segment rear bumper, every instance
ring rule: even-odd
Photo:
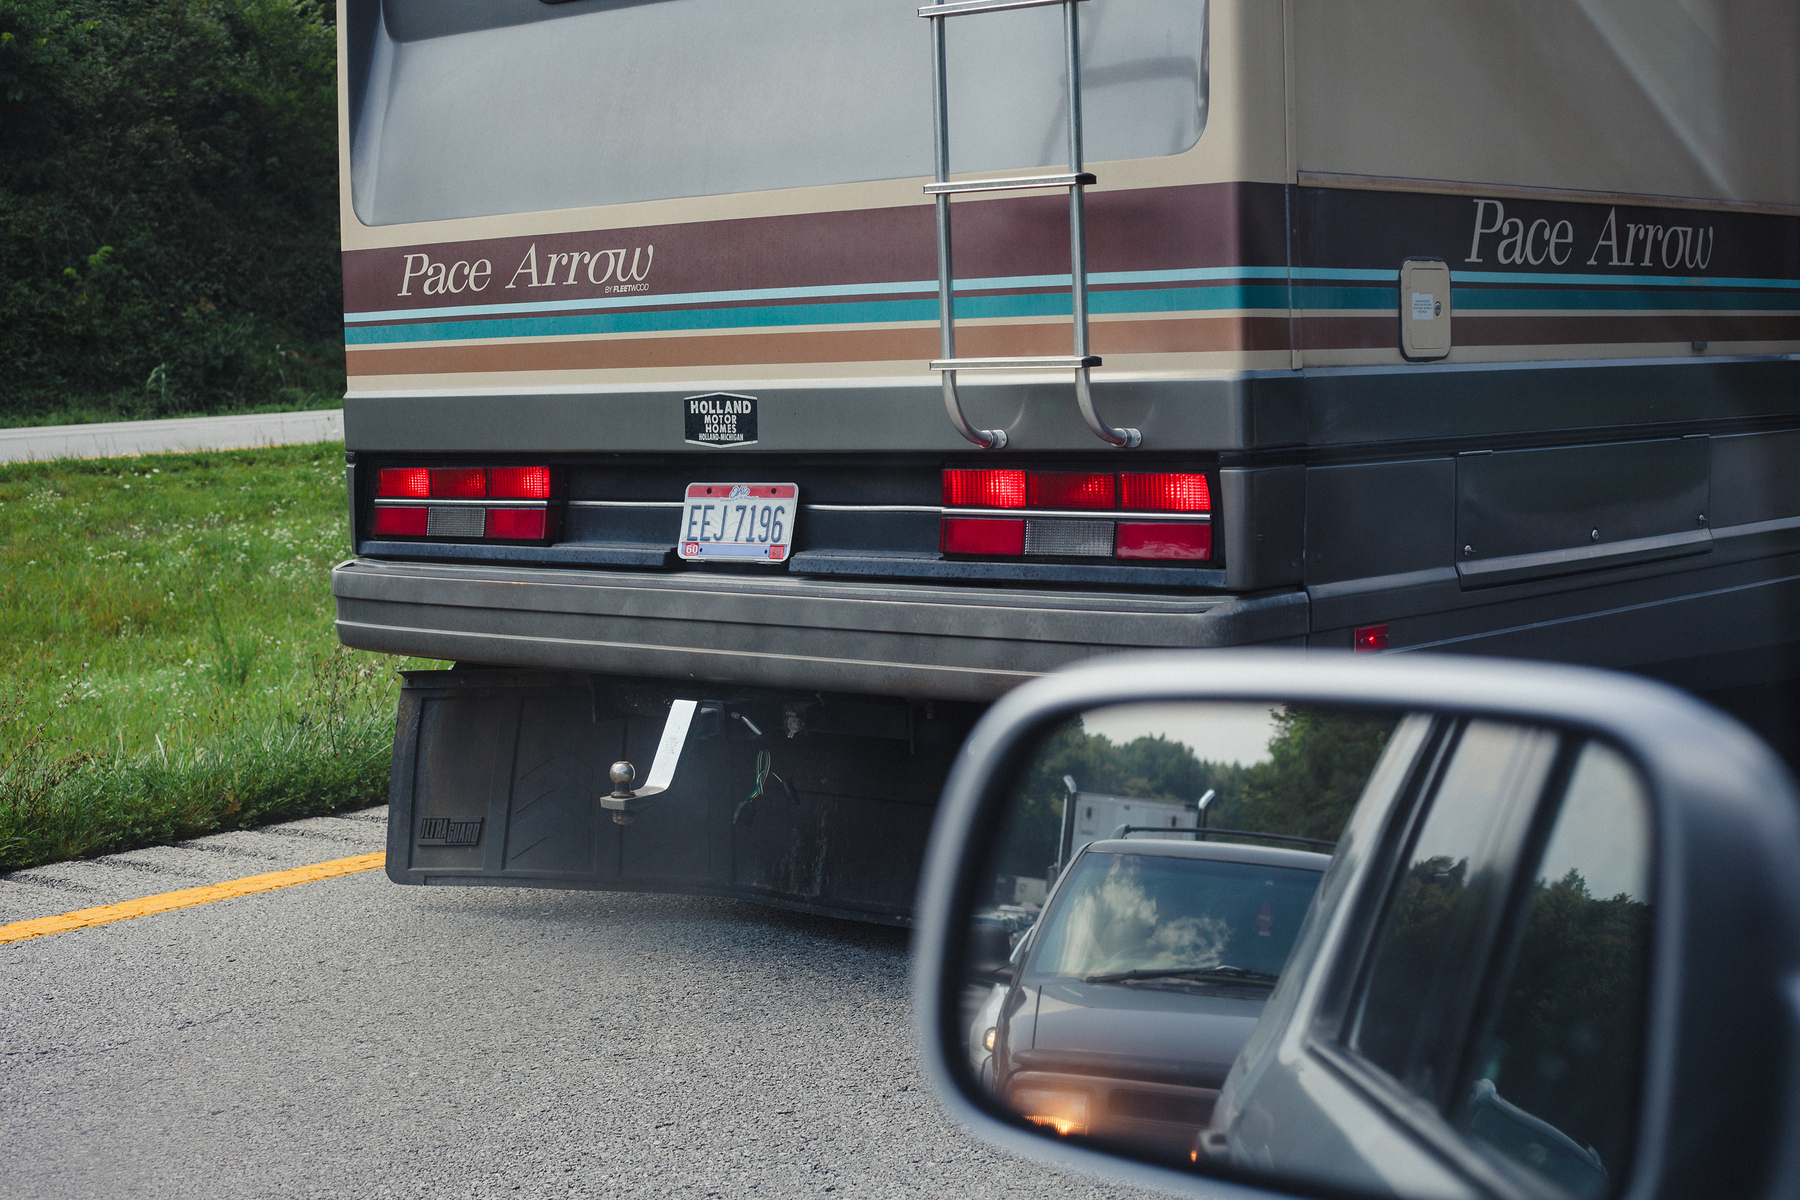
[[[341,563],[331,574],[339,639],[347,646],[380,652],[502,665],[938,699],[989,701],[1028,679],[1094,654],[1151,648],[1305,643],[1309,600],[1298,590],[1259,596],[1164,596],[622,570],[573,570],[403,562],[358,558]]]

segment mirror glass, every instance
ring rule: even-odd
[[[1618,1193],[1632,1151],[1650,931],[1651,829],[1649,800],[1634,767],[1612,747],[1555,729],[1446,716],[1284,704],[1195,702],[1104,707],[1045,728],[1015,774],[997,782],[1001,801],[971,852],[980,864],[962,955],[944,996],[968,1093],[991,1112],[1030,1132],[1197,1172],[1316,1184],[1372,1194],[1441,1197],[1524,1192],[1590,1199]]]

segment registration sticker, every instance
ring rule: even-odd
[[[790,552],[797,507],[797,485],[790,483],[692,483],[686,490],[680,531],[679,554],[684,561],[786,562]]]

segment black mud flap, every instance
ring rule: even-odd
[[[405,672],[392,768],[387,873],[396,884],[521,886],[720,895],[877,923],[908,923],[934,807],[954,754],[979,712],[978,706],[758,690],[500,669]],[[620,823],[601,803],[613,790],[608,771],[617,760],[634,763],[640,782],[648,773],[673,700],[694,699],[701,703],[671,785]]]

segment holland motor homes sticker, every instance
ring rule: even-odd
[[[711,393],[682,400],[686,443],[723,447],[754,444],[757,439],[757,399],[753,397],[724,393]]]

